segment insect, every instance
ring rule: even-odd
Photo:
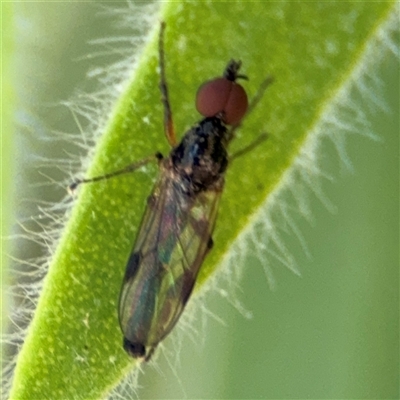
[[[249,106],[245,89],[235,81],[248,78],[238,73],[242,62],[232,60],[228,62],[222,77],[216,78],[202,85],[197,94],[196,106],[204,118],[185,133],[180,143],[176,140],[165,74],[164,47],[164,37],[165,23],[161,23],[159,40],[160,89],[164,111],[164,133],[172,149],[168,157],[164,158],[160,153],[133,164],[121,170],[94,178],[78,180],[69,187],[73,191],[79,184],[97,181],[133,171],[154,158],[158,160],[160,172],[152,192],[148,198],[147,205],[135,242],[128,260],[120,294],[118,310],[120,326],[124,336],[123,346],[127,353],[133,357],[148,361],[159,343],[166,337],[176,324],[191,294],[200,268],[207,254],[213,246],[212,234],[217,216],[219,203],[224,186],[224,175],[229,162],[235,157],[248,151],[265,139],[267,135],[261,135],[256,141],[232,156],[228,156],[227,147],[246,112],[255,105],[272,79],[266,79],[254,100]]]

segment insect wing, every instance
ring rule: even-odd
[[[194,196],[187,195],[182,189],[182,182],[179,176],[172,176],[161,171],[161,176],[150,198],[133,251],[128,262],[121,292],[119,307],[119,318],[122,331],[130,344],[146,349],[155,347],[172,329],[180,316],[193,288],[200,267],[209,248],[216,218],[221,191],[206,191]]]

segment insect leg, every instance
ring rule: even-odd
[[[159,86],[161,93],[161,99],[163,104],[164,110],[164,129],[165,135],[169,143],[172,147],[176,146],[177,142],[172,117],[172,113],[169,98],[165,69],[164,44],[164,40],[165,22],[161,22],[159,38],[159,57],[160,79]]]
[[[68,192],[72,194],[80,184],[86,183],[90,183],[108,179],[120,175],[132,172],[152,161],[155,159],[160,161],[164,158],[160,152],[145,158],[137,162],[131,164],[119,170],[109,173],[91,178],[83,179],[79,179],[74,182],[68,186]]]
[[[262,133],[251,143],[247,146],[231,155],[228,160],[230,164],[234,159],[235,159],[249,152],[255,148],[268,138],[268,134],[266,133]]]
[[[273,83],[274,79],[272,76],[267,76],[261,84],[258,89],[256,94],[255,95],[252,99],[248,107],[247,111],[245,115],[239,123],[233,126],[232,127],[228,133],[228,142],[232,140],[234,138],[234,134],[237,129],[242,125],[243,121],[253,110],[257,105],[263,96],[266,89]]]

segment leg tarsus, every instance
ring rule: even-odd
[[[165,135],[169,143],[172,147],[176,146],[177,142],[173,123],[171,106],[170,105],[168,89],[166,78],[165,66],[164,47],[164,33],[166,25],[165,22],[161,22],[159,38],[159,57],[160,79],[159,86],[161,93],[161,99],[163,104],[164,112],[164,129]]]
[[[145,165],[155,159],[160,162],[163,158],[161,153],[157,152],[156,154],[145,158],[141,160],[131,164],[119,170],[109,173],[91,178],[83,179],[79,179],[69,185],[67,189],[70,194],[73,194],[79,185],[85,183],[91,183],[109,179],[114,177],[120,175],[132,172]]]
[[[228,161],[230,163],[235,159],[247,153],[257,147],[263,142],[268,139],[268,134],[266,133],[262,133],[251,143],[247,146],[240,150],[239,150],[230,156]]]
[[[237,125],[232,126],[228,134],[228,141],[231,141],[234,137],[235,131],[240,128],[242,124],[244,119],[249,115],[250,115],[253,110],[257,105],[263,96],[266,89],[273,83],[274,79],[272,76],[267,76],[261,84],[253,98],[251,100],[246,113],[244,117]]]

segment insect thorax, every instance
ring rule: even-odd
[[[227,129],[218,117],[212,117],[203,119],[203,120],[186,132],[180,144],[171,151],[170,158],[176,171],[188,184],[188,190],[194,194],[206,190],[213,189],[220,190],[223,183],[223,175],[227,167],[228,161],[226,148],[227,136]]]

